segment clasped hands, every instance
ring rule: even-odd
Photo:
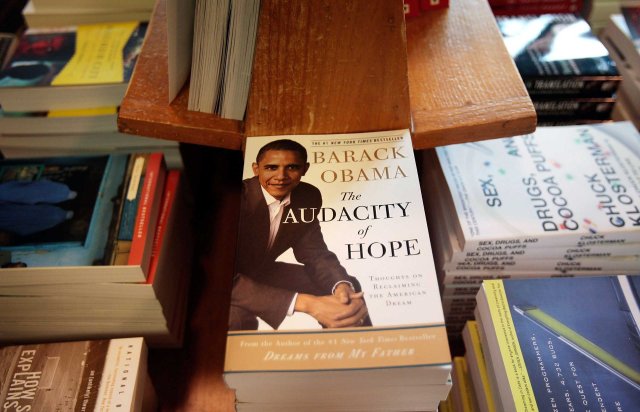
[[[348,283],[340,283],[336,287],[332,295],[317,296],[308,294],[299,294],[295,304],[295,310],[308,314],[316,319],[323,326],[329,328],[339,328],[361,326],[368,312],[364,299],[363,292],[355,292]]]

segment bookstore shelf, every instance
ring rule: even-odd
[[[403,33],[401,2],[381,4],[386,16],[355,0],[349,2],[352,16],[360,16],[356,23],[365,26],[347,33],[368,33],[353,37],[358,44],[340,47],[361,58],[364,54],[369,63],[360,66],[381,67],[373,73],[347,68],[345,62],[310,52],[318,43],[296,31],[303,25],[282,24],[285,34],[259,33],[253,82],[246,122],[223,119],[214,115],[186,110],[188,86],[184,87],[173,103],[168,103],[166,15],[166,0],[158,0],[147,37],[132,80],[119,112],[118,123],[120,130],[127,133],[237,150],[242,149],[245,135],[303,133],[355,132],[408,127],[411,120],[414,148],[421,149],[447,144],[510,136],[532,132],[536,125],[535,111],[517,70],[505,48],[486,0],[452,0],[449,9],[431,11],[406,22],[406,53],[403,39],[396,36]],[[326,26],[338,28],[333,33],[345,33],[345,28],[356,19],[339,16],[331,2],[307,2],[300,15],[283,13],[284,5],[296,0],[263,1],[263,14],[272,18],[296,19],[302,17],[318,31]],[[295,82],[287,82],[285,76],[292,61],[304,62],[316,70],[306,70]],[[353,50],[374,49],[385,52],[377,56],[373,53],[353,53]],[[330,57],[342,60],[355,57],[335,52]],[[263,108],[276,104],[279,109],[272,113]],[[381,27],[393,34],[377,36],[371,34],[382,32]],[[292,47],[299,39],[307,48]],[[282,42],[284,34],[296,41]],[[284,87],[284,91],[272,92],[277,85]],[[344,75],[361,81],[347,82]],[[297,53],[295,58],[285,58],[287,53]],[[358,98],[368,104],[357,106]],[[340,44],[339,37],[331,45]]]

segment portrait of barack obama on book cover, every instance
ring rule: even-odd
[[[278,329],[285,318],[297,312],[305,313],[313,318],[324,328],[337,328],[367,326],[371,325],[363,293],[356,278],[349,275],[334,253],[329,250],[324,240],[318,220],[306,221],[301,217],[301,210],[322,207],[322,195],[314,185],[300,181],[308,170],[307,151],[301,144],[289,139],[280,139],[268,143],[260,149],[252,166],[254,176],[243,181],[236,265],[230,305],[229,330],[256,330],[261,319],[274,329]],[[297,263],[278,262],[277,258],[291,248]]]

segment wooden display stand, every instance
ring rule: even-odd
[[[128,90],[120,108],[118,123],[120,130],[127,133],[231,149],[240,150],[246,135],[297,133],[333,133],[408,128],[411,115],[414,148],[419,149],[449,144],[530,133],[536,128],[535,111],[515,66],[504,46],[494,19],[486,0],[452,0],[448,9],[431,11],[406,23],[406,44],[401,0],[354,0],[337,2],[328,0],[263,0],[251,92],[246,123],[186,110],[188,86],[184,87],[173,103],[168,104],[166,13],[165,0],[158,0],[144,46]]]
[[[247,135],[339,133],[410,128],[413,115],[414,148],[527,133],[535,130],[535,112],[516,69],[505,51],[486,0],[451,0],[450,9],[428,13],[405,24],[402,12],[402,0],[263,0],[251,90],[245,122],[222,119],[216,116],[186,110],[188,86],[184,87],[174,102],[168,104],[166,16],[165,0],[157,0],[152,22],[127,93],[120,108],[118,124],[122,132],[183,142],[185,169],[197,197],[196,222],[200,237],[197,264],[194,270],[185,346],[179,350],[150,350],[149,368],[163,411],[233,411],[235,397],[222,380],[230,287],[234,268],[243,143]]]

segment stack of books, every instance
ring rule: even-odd
[[[497,22],[508,51],[514,60],[518,70],[530,95],[538,117],[538,125],[586,124],[610,120],[615,103],[615,93],[621,79],[620,75],[607,49],[594,34],[586,19],[574,14],[544,14],[535,16],[498,16]]]
[[[640,310],[637,291],[640,284],[640,276],[606,276],[608,277],[491,280],[484,282],[478,294],[476,317],[490,390],[484,394],[491,397],[496,410],[635,410],[640,403],[640,353],[638,346],[640,335]]]
[[[636,126],[640,128],[640,36],[638,24],[640,13],[640,7],[621,7],[622,13],[617,13],[610,16],[607,24],[600,34],[600,38],[609,51],[612,58],[616,63],[619,71],[623,78],[617,93],[617,102],[613,114],[614,119],[631,120]]]
[[[136,62],[146,31],[147,23],[127,22],[27,30],[20,38],[17,46],[5,68],[0,71],[0,149],[6,158],[41,156],[60,156],[87,153],[106,153],[142,151],[164,151],[170,166],[181,164],[176,142],[137,137],[117,132],[117,109],[123,97]]]
[[[157,410],[157,397],[152,383],[147,374],[147,346],[141,337],[134,338],[42,343],[42,344],[8,346],[0,349],[0,403],[5,411],[108,411],[152,412]]]
[[[225,382],[236,392],[237,410],[282,411],[302,409],[343,411],[360,410],[435,410],[450,390],[451,359],[409,130],[385,132],[336,135],[249,137],[246,142],[243,193],[241,201],[236,275],[233,282],[224,372]],[[283,207],[270,223],[269,204]],[[273,221],[280,222],[276,234],[272,235]]]
[[[0,342],[15,342],[143,335],[153,345],[177,346],[181,344],[190,271],[191,239],[188,202],[180,170],[167,170],[161,153],[5,160],[0,163],[0,232],[2,236],[0,290]]]
[[[423,173],[424,192],[436,264],[442,289],[443,305],[449,332],[458,335],[467,320],[473,317],[474,297],[483,279],[624,274],[631,274],[640,272],[640,172],[637,166],[640,158],[640,135],[630,122],[612,122],[595,125],[539,127],[534,134],[509,138],[439,147],[425,153]]]

